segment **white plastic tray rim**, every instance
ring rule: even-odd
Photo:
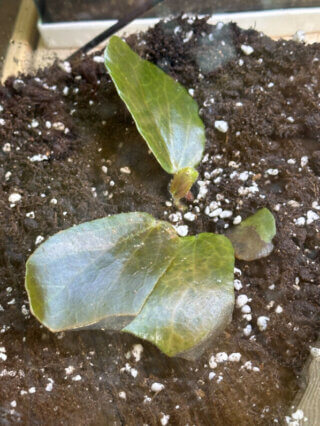
[[[244,29],[253,28],[270,36],[278,38],[291,36],[299,30],[309,33],[313,33],[320,32],[320,7],[302,8],[283,9],[233,13],[214,14],[210,17],[209,23],[214,24],[218,22],[234,22]],[[80,47],[117,22],[116,20],[102,20],[100,21],[89,21],[71,22],[51,23],[49,24],[38,21],[38,28],[44,43],[47,48],[54,49],[63,49],[76,48]],[[144,31],[155,24],[160,20],[157,18],[136,19],[117,34],[121,35]]]

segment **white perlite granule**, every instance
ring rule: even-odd
[[[44,237],[40,235],[38,236],[37,236],[35,241],[35,245],[37,245],[44,241]]]
[[[6,153],[12,152],[11,151],[11,147],[10,143],[5,143],[2,148],[2,151]]]
[[[188,221],[192,222],[196,219],[196,215],[195,214],[191,212],[188,212],[184,214],[184,219]]]
[[[215,359],[217,363],[221,363],[226,361],[228,360],[228,356],[226,352],[220,352],[216,354]]]
[[[307,220],[303,217],[298,217],[300,218],[294,219],[294,224],[299,227],[303,227],[305,225],[306,221]]]
[[[72,72],[72,68],[70,62],[67,61],[63,61],[65,62],[59,64],[60,68],[61,68],[68,73],[71,73]]]
[[[238,179],[244,182],[247,181],[248,177],[249,179],[249,172],[247,171],[243,171],[245,172],[241,172],[239,175]]]
[[[67,375],[69,375],[73,373],[75,369],[73,366],[69,366],[65,368],[65,371]]]
[[[278,169],[273,169],[271,168],[267,170],[266,169],[266,173],[271,176],[275,176],[278,175],[279,171]]]
[[[230,210],[224,210],[220,213],[219,217],[220,215],[220,218],[224,219],[225,218],[230,218],[233,214],[234,213]]]
[[[103,56],[99,56],[97,55],[93,57],[93,61],[97,63],[104,63],[104,58]]]
[[[16,203],[20,201],[22,197],[21,196],[19,193],[12,193],[8,198],[9,202],[12,203]]]
[[[157,382],[154,382],[151,386],[151,391],[157,393],[163,390],[166,387],[162,384]]]
[[[43,161],[48,160],[48,156],[44,154],[38,154],[36,155],[35,155],[31,157],[29,157],[29,160],[32,162],[39,162]]]
[[[226,133],[228,131],[229,127],[227,122],[223,120],[217,120],[214,122],[214,126],[219,132],[224,133]]]
[[[56,122],[52,124],[52,127],[56,130],[61,131],[65,130],[65,125],[61,122]]]
[[[257,320],[257,325],[260,331],[264,331],[266,330],[268,325],[268,321],[270,321],[270,318],[266,316],[259,316]]]
[[[209,360],[209,365],[211,369],[215,369],[217,367],[217,363],[215,359],[215,357],[216,356],[212,355]]]
[[[120,172],[124,174],[131,174],[131,169],[127,166],[120,168]]]
[[[251,55],[254,51],[253,47],[248,45],[242,44],[241,47],[242,52],[246,55]]]
[[[248,303],[249,299],[247,296],[248,295],[239,295],[236,300],[236,306],[239,308],[241,308]]]
[[[251,312],[251,308],[250,306],[246,304],[247,305],[242,306],[241,311],[241,312],[245,314],[249,314]]]
[[[237,279],[235,279],[234,282],[234,286],[235,290],[239,291],[240,290],[243,288],[241,281]]]
[[[304,418],[304,414],[303,410],[299,409],[298,410],[293,413],[292,413],[291,417],[295,420],[302,420]]]
[[[188,226],[186,225],[180,225],[175,228],[179,236],[184,237],[188,234]]]
[[[136,362],[139,362],[144,349],[143,350],[143,346],[140,344],[134,344],[132,350],[132,354],[135,359]]]
[[[239,215],[237,216],[233,219],[233,224],[236,225],[240,224],[242,220],[242,217]]]
[[[231,353],[228,358],[229,361],[234,362],[240,362],[241,358],[241,354],[239,353]]]
[[[292,39],[297,42],[301,42],[300,43],[305,41],[305,32],[302,30],[297,30],[293,36]]]
[[[33,128],[37,128],[39,125],[39,121],[35,119],[34,118],[31,122],[31,127]]]
[[[51,392],[53,388],[53,383],[54,383],[53,379],[49,378],[48,379],[49,383],[47,384],[45,389],[46,389],[47,392]]]
[[[166,426],[168,424],[170,417],[170,415],[162,414],[162,416],[160,420],[162,426]]]
[[[301,167],[305,167],[308,163],[308,156],[302,156],[301,158],[300,165],[301,163]]]
[[[212,380],[216,375],[216,373],[212,372],[210,372],[208,376],[209,380]]]
[[[319,215],[313,211],[311,210],[310,209],[307,213],[307,223],[306,221],[307,225],[309,225],[313,223],[313,222],[319,219]]]
[[[243,330],[243,334],[248,337],[251,333],[252,332],[252,328],[251,324],[248,324]]]
[[[5,361],[7,360],[7,355],[5,353],[1,352],[0,353],[0,360]]]

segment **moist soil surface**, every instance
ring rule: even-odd
[[[170,202],[168,187],[170,177],[160,167],[138,133],[128,112],[120,100],[99,56],[85,58],[69,67],[57,64],[34,75],[8,80],[0,89],[1,120],[0,179],[0,414],[1,424],[126,425],[219,425],[269,425],[283,422],[303,381],[300,375],[319,326],[319,238],[320,115],[319,44],[306,46],[292,41],[274,41],[253,30],[243,31],[233,24],[216,27],[208,25],[207,21],[177,18],[127,40],[138,53],[158,65],[188,88],[198,102],[207,137],[205,155],[199,167],[200,182],[192,188],[194,200],[184,201],[197,218],[191,223]],[[30,313],[24,285],[25,262],[41,240],[75,224],[121,212],[144,211],[179,225],[188,225],[189,235],[206,231],[223,233],[238,215],[243,219],[262,207],[270,208],[276,218],[277,234],[274,240],[275,249],[268,258],[251,262],[236,261],[235,279],[236,295],[247,295],[251,313],[243,313],[236,305],[232,322],[196,362],[168,358],[150,344],[126,334],[97,331],[75,331],[53,334],[39,324]],[[210,367],[209,358],[221,352],[242,354],[239,362],[224,361]],[[225,134],[215,128],[215,120],[225,120],[230,127]],[[133,344],[144,346],[140,361],[131,354]],[[166,388],[157,394],[150,390],[153,382],[162,383]],[[260,316],[267,317],[265,330],[256,323]],[[241,48],[244,43],[255,50],[246,56]],[[22,196],[19,202],[7,199],[14,193]],[[227,214],[212,215],[218,205]],[[34,161],[38,154],[46,155],[48,160]],[[130,175],[119,170],[125,166],[131,169]]]

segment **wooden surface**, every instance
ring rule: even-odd
[[[0,53],[0,77],[1,77],[4,61],[8,48],[10,40],[12,36],[14,27],[16,23],[16,19],[21,5],[21,0],[0,0]]]
[[[307,382],[307,386],[302,395],[297,396],[298,403],[296,409],[303,411],[303,415],[307,418],[307,421],[302,420],[300,424],[305,424],[308,426],[320,426],[320,340],[318,343],[318,347],[312,347],[310,351],[310,356],[305,368],[304,375]]]
[[[46,49],[42,41],[38,39],[38,35],[36,27],[37,13],[32,0],[22,0],[20,9],[14,29],[3,68],[2,82],[10,75],[16,75],[20,72],[27,72],[32,69],[52,63],[55,58],[65,59],[72,51],[63,49],[57,50],[50,50]],[[305,424],[308,426],[320,426],[320,341],[317,347],[311,349],[311,354],[304,371],[305,380],[307,384],[305,390],[298,395],[293,412],[297,410],[302,410],[304,418],[297,421],[299,425]],[[311,43],[320,41],[320,30],[319,33],[314,33],[306,34],[306,42]],[[288,34],[287,39],[292,38]]]
[[[7,52],[3,67],[1,80],[4,81],[8,76],[17,74],[30,68],[32,61],[33,48],[37,38],[37,33],[36,26],[37,14],[35,6],[32,0],[22,0],[20,8]]]

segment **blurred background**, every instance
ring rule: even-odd
[[[35,0],[43,22],[54,22],[109,19],[119,19],[131,9],[143,4],[146,0]],[[315,0],[166,0],[146,14],[151,17],[166,16],[183,12],[190,13],[211,14],[217,12],[228,12],[270,9],[278,8],[309,7],[319,5],[319,1]]]
[[[66,58],[70,52],[61,50],[79,47],[106,28],[105,20],[120,20],[138,8],[152,0],[0,0],[0,75],[3,79],[5,73],[24,71],[28,68],[26,61],[32,62],[36,66],[43,63],[43,57],[51,58],[55,55],[61,58]],[[262,11],[276,9],[310,8],[320,6],[320,0],[163,0],[139,18],[160,17],[183,13],[206,14],[210,15],[250,11]],[[78,24],[78,32],[70,33],[69,23],[73,23],[73,29]],[[275,25],[280,28],[282,24],[280,19]],[[42,56],[40,61],[35,61],[34,53],[36,57]],[[61,51],[53,52],[52,48],[57,48]],[[310,31],[314,31],[314,23]],[[277,34],[282,37],[284,33]],[[54,44],[49,44],[52,39]],[[312,16],[312,20],[317,19]],[[83,27],[79,26],[83,22]],[[46,35],[41,31],[46,31]],[[74,44],[75,40],[79,44]],[[51,48],[50,53],[47,48]],[[60,32],[58,35],[57,28]],[[66,41],[70,41],[69,45]]]

